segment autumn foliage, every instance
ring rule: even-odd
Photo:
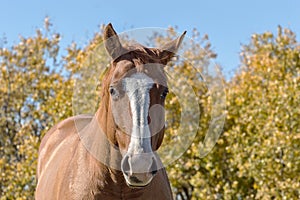
[[[199,72],[213,83],[215,79],[207,73],[208,62],[214,60],[217,54],[212,51],[207,35],[201,38],[195,29],[193,39],[198,41],[200,45],[192,45],[184,50],[183,54],[190,61],[197,61],[197,65],[192,62],[174,62],[166,68],[176,75],[177,85],[188,84],[192,88],[198,100],[196,106],[187,100],[187,104],[200,110],[200,117],[195,137],[182,156],[167,166],[169,176],[174,194],[178,200],[189,199],[300,199],[300,193],[300,70],[300,46],[296,39],[295,33],[279,26],[277,33],[266,32],[261,34],[253,34],[248,44],[243,45],[240,54],[240,67],[232,78],[221,77],[226,96],[226,121],[222,132],[213,150],[202,158],[199,152],[199,145],[204,138],[212,119],[212,98]],[[60,34],[52,31],[49,23],[45,23],[45,28],[37,30],[34,36],[20,39],[19,43],[7,48],[5,44],[0,50],[0,199],[33,199],[36,181],[37,150],[43,134],[56,123],[74,114],[94,112],[97,107],[99,100],[98,96],[103,73],[97,74],[82,85],[80,91],[73,91],[75,84],[86,79],[86,70],[96,72],[98,67],[109,63],[106,53],[99,46],[102,40],[101,30],[95,35],[85,47],[80,47],[74,42],[64,51],[60,45]],[[178,144],[185,141],[176,131],[179,125],[181,113],[180,103],[174,91],[170,93],[166,101],[168,129],[165,143],[171,142],[174,138]],[[158,44],[173,37],[175,30],[170,27],[168,36],[159,36],[154,42]],[[74,92],[80,92],[91,100],[87,105],[83,100],[74,98]],[[77,110],[72,109],[76,104]]]

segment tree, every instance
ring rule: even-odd
[[[276,37],[270,32],[252,35],[250,44],[244,45],[241,55],[241,71],[228,83],[228,113],[227,126],[225,130],[223,139],[229,144],[225,152],[232,157],[229,161],[229,165],[235,174],[236,178],[231,177],[228,186],[231,196],[246,198],[271,199],[299,199],[300,180],[298,175],[300,170],[299,153],[300,141],[299,137],[300,129],[299,117],[300,111],[299,107],[300,81],[300,64],[299,60],[300,52],[300,46],[296,40],[296,36],[290,29],[282,29],[279,25]]]
[[[1,108],[0,115],[0,189],[1,199],[22,199],[33,198],[33,194],[35,189],[35,179],[37,160],[37,151],[42,135],[56,122],[70,115],[70,96],[67,95],[70,90],[71,82],[68,78],[61,75],[63,70],[58,61],[59,43],[60,38],[59,34],[50,32],[49,28],[49,24],[45,23],[46,26],[44,30],[37,29],[35,36],[26,38],[21,37],[19,43],[8,49],[4,47],[0,49],[0,65],[1,69],[0,76],[0,104]]]

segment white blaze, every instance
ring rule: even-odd
[[[128,77],[123,80],[123,86],[125,91],[128,96],[130,103],[133,124],[131,136],[131,140],[129,145],[128,152],[136,154],[144,152],[151,152],[151,138],[150,140],[151,135],[148,124],[148,113],[150,102],[149,90],[153,87],[154,82],[150,77],[143,73],[136,73]]]

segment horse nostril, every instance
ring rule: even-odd
[[[150,170],[151,174],[154,175],[157,173],[158,169],[156,162],[156,161],[153,157],[152,159],[152,164]]]
[[[148,114],[147,121],[148,119],[148,126],[151,122],[151,118]]]
[[[155,170],[151,172],[152,175],[156,175],[157,174],[157,170]]]
[[[124,174],[128,175],[130,171],[129,161],[129,157],[127,154],[123,159],[121,165],[121,170],[122,170]]]

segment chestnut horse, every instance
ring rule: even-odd
[[[103,79],[102,93],[99,108],[94,116],[82,115],[69,118],[59,123],[46,133],[40,144],[37,174],[38,181],[35,195],[36,199],[59,199],[102,199],[106,200],[133,199],[151,199],[160,200],[173,199],[169,181],[165,170],[158,156],[155,152],[161,145],[164,135],[164,101],[168,92],[166,76],[164,72],[164,67],[176,53],[184,37],[185,32],[177,39],[167,44],[161,49],[144,47],[140,45],[124,47],[111,24],[105,26],[104,35],[104,44],[107,51],[113,60]]]

